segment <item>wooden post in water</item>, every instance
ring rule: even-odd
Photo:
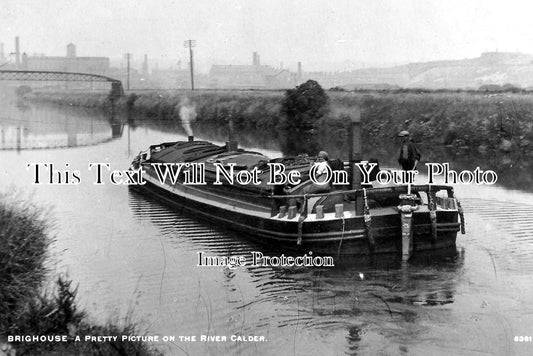
[[[351,189],[361,189],[361,176],[359,173],[359,169],[356,168],[355,164],[361,161],[362,152],[361,131],[361,113],[359,107],[355,107],[351,117],[348,147],[349,145],[349,160],[351,180]],[[356,214],[359,215],[363,213],[363,197],[356,197]]]
[[[238,143],[234,138],[234,129],[233,122],[231,114],[230,114],[228,118],[228,127],[229,131],[228,136],[228,140],[226,143],[226,148],[228,152],[235,151],[239,150],[238,149]]]

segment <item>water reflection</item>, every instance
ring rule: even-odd
[[[285,130],[280,132],[279,141],[280,150],[284,156],[295,156],[302,153],[305,153],[309,155],[316,155],[322,149],[319,140],[316,130],[303,130],[293,129],[291,130]]]
[[[221,320],[231,320],[230,325],[220,325],[219,327],[246,334],[257,334],[268,328],[271,337],[278,339],[287,333],[303,334],[334,330],[345,334],[345,343],[334,346],[335,353],[355,354],[362,347],[367,353],[373,342],[364,335],[378,333],[390,338],[389,342],[398,342],[396,333],[388,329],[391,323],[416,323],[428,307],[441,307],[455,302],[456,286],[462,275],[465,256],[464,249],[454,249],[415,255],[408,263],[402,263],[400,255],[380,255],[372,257],[358,256],[335,258],[335,268],[313,268],[250,266],[250,251],[261,251],[264,255],[278,256],[286,252],[271,246],[260,245],[240,234],[232,232],[182,214],[180,210],[163,204],[144,194],[130,190],[129,203],[133,215],[138,221],[149,222],[158,228],[164,238],[168,238],[176,248],[182,249],[186,246],[191,252],[202,251],[213,256],[246,256],[248,265],[234,270],[226,268],[222,270],[224,294],[228,296],[228,305],[216,298]],[[255,290],[246,292],[240,283],[244,278],[248,281],[246,287]],[[243,311],[254,316],[243,321],[242,316]],[[412,333],[410,342],[416,342],[419,333]],[[213,272],[221,269],[213,267]],[[218,322],[212,321],[216,328]],[[277,311],[269,314],[269,310]]]
[[[124,124],[113,115],[97,114],[80,110],[48,107],[47,110],[37,109],[20,100],[14,106],[6,105],[6,109],[0,117],[0,150],[16,150],[37,149],[68,148],[101,144],[122,137]]]

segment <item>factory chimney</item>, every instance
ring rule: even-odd
[[[20,53],[19,38],[17,35],[15,38],[15,45],[16,63],[16,69],[20,69]]]
[[[4,61],[5,57],[4,54],[4,43],[0,43],[0,61]]]
[[[297,79],[299,85],[302,82],[303,78],[302,66],[301,62],[298,62],[298,66]]]
[[[147,77],[148,75],[148,58],[146,53],[144,56],[144,59],[142,67],[142,72],[144,77]]]
[[[75,58],[76,56],[76,47],[73,43],[69,43],[66,48],[67,48],[67,58]]]
[[[253,52],[253,66],[260,66],[260,57],[258,53],[257,52]]]

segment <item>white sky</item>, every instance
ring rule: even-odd
[[[20,36],[21,52],[65,56],[67,42],[76,43],[78,56],[103,56],[118,58],[130,51],[138,62],[147,53],[150,59],[164,59],[167,63],[188,62],[188,51],[182,46],[185,39],[196,39],[195,58],[205,72],[211,64],[251,64],[252,52],[259,52],[263,64],[296,68],[296,63],[301,60],[305,70],[327,69],[327,64],[332,62],[383,63],[401,63],[442,59],[456,59],[477,57],[481,52],[494,50],[533,53],[533,1],[456,0],[262,0],[158,0],[144,1],[122,0],[0,0],[0,39],[7,53],[14,51],[14,36]]]

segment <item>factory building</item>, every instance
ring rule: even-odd
[[[296,74],[290,72],[284,69],[279,69],[269,66],[260,64],[260,57],[258,53],[254,51],[251,65],[213,65],[209,73],[209,87],[214,88],[237,89],[276,89],[291,88],[296,84],[297,78]]]
[[[66,57],[37,55],[29,56],[24,53],[22,56],[21,70],[51,71],[76,72],[105,75],[109,73],[110,65],[110,61],[108,57],[78,57],[76,54],[76,46],[70,42],[67,47]]]

